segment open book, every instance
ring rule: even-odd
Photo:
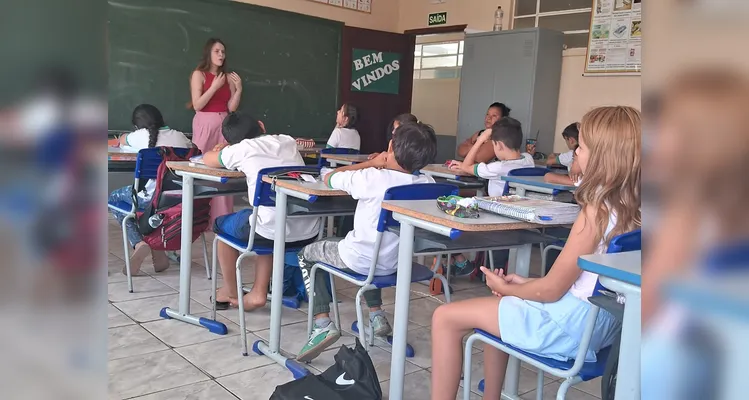
[[[565,225],[574,223],[580,211],[580,205],[544,200],[532,199],[515,195],[510,196],[486,197],[476,197],[475,199],[479,208],[504,216],[534,223],[543,224]]]

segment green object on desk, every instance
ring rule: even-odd
[[[479,218],[478,204],[474,203],[468,207],[459,204],[459,202],[465,198],[458,196],[452,195],[450,196],[442,196],[437,199],[437,204],[440,209],[447,214],[460,218]]]

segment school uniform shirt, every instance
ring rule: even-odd
[[[219,160],[224,168],[241,171],[246,175],[249,199],[254,197],[258,172],[262,169],[271,167],[292,166],[305,166],[304,162],[298,151],[295,139],[286,135],[265,135],[252,139],[246,139],[237,144],[226,147],[219,152]],[[286,219],[286,242],[293,242],[308,239],[317,235],[319,231],[319,218]],[[274,207],[261,206],[258,211],[256,233],[267,239],[274,240],[275,214]]]
[[[559,163],[567,167],[569,172],[573,159],[574,152],[575,151],[571,150],[570,151],[563,153],[562,153],[557,156]]]
[[[332,188],[345,191],[358,201],[354,218],[354,228],[338,245],[339,256],[348,268],[360,274],[368,275],[371,264],[377,232],[377,225],[385,192],[390,188],[396,186],[420,183],[434,183],[433,178],[425,175],[416,175],[385,169],[369,168],[355,171],[335,172],[330,179],[330,184]],[[391,232],[384,232],[375,271],[376,276],[390,275],[397,270],[398,248],[398,236]]]
[[[166,127],[162,127],[159,131],[156,143],[157,148],[162,146],[178,148],[189,148],[193,147],[192,142],[182,132]],[[126,146],[123,148],[131,149],[136,152],[149,147],[149,140],[150,134],[147,129],[139,129],[126,135]],[[143,201],[150,201],[155,190],[156,185],[156,181],[151,179],[147,181],[144,190],[138,193],[138,197]]]
[[[360,136],[357,129],[336,127],[333,131],[327,143],[327,147],[340,148],[346,148],[360,150]]]
[[[506,182],[500,179],[504,176],[507,176],[510,171],[519,168],[526,168],[535,166],[533,158],[529,153],[522,153],[521,158],[513,160],[497,161],[490,163],[479,163],[474,166],[474,175],[489,181],[488,186],[488,196],[500,196],[504,193]]]

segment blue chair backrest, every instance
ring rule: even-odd
[[[458,187],[454,185],[442,183],[424,183],[422,184],[415,184],[398,186],[389,188],[385,193],[384,200],[435,200],[435,208],[437,198],[442,196],[457,195],[459,191]],[[384,232],[389,226],[399,226],[399,224],[392,216],[392,212],[382,208],[378,223],[377,231]]]
[[[157,178],[158,168],[162,162],[163,158],[160,152],[161,147],[155,147],[153,148],[148,148],[140,150],[136,159],[135,178],[142,179],[153,179]],[[190,149],[184,148],[172,148],[175,154],[185,158]]]
[[[520,168],[514,169],[508,172],[508,176],[544,176],[551,170],[547,168],[537,167],[530,167],[528,168]]]
[[[319,158],[318,159],[318,169],[329,164],[326,161],[322,156],[324,154],[360,154],[360,151],[356,149],[346,148],[325,148],[321,149]]]
[[[278,167],[272,167],[261,169],[258,173],[256,180],[255,194],[252,199],[252,207],[264,206],[268,206],[272,207],[275,206],[275,193],[272,189],[272,185],[262,180],[263,176],[281,170],[287,170],[297,168],[312,168],[314,167],[294,166],[282,166]]]
[[[622,234],[615,237],[610,240],[606,253],[609,254],[633,251],[641,250],[642,239],[641,238],[641,228],[633,231]],[[600,295],[599,290],[606,290],[604,286],[603,287],[598,279],[592,296],[596,296]]]

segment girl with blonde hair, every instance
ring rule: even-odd
[[[640,174],[641,120],[639,111],[630,107],[599,107],[587,113],[581,121],[579,146],[576,157],[585,177],[576,194],[581,211],[571,230],[568,241],[547,275],[536,279],[522,277],[514,274],[504,275],[502,269],[493,272],[481,266],[494,296],[467,300],[443,305],[433,313],[432,330],[432,400],[455,399],[460,381],[462,362],[462,339],[471,329],[479,328],[502,338],[504,342],[526,351],[546,357],[567,360],[575,357],[591,305],[586,298],[592,296],[598,276],[578,269],[577,258],[582,255],[605,252],[611,237],[640,228]],[[484,351],[485,384],[484,399],[499,399],[509,355],[485,344]],[[595,361],[595,352],[612,344],[618,323],[613,316],[604,310],[599,310],[586,361]]]

